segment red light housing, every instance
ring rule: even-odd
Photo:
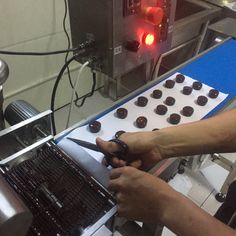
[[[143,43],[148,46],[149,46],[153,45],[155,41],[155,37],[154,34],[149,34],[151,33],[147,34],[144,34],[143,37]]]

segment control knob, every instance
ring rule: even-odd
[[[128,51],[135,52],[137,52],[139,50],[140,46],[140,42],[136,40],[129,40],[131,41],[127,41],[125,47]]]
[[[164,12],[162,8],[158,7],[146,7],[145,9],[144,7],[142,11],[144,16],[146,20],[155,25],[159,25],[161,23],[164,16]]]

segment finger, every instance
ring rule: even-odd
[[[142,165],[142,161],[140,159],[136,159],[138,160],[135,160],[128,164],[131,166],[137,169],[139,169]]]
[[[120,190],[120,186],[121,186],[118,180],[110,180],[108,187],[108,190],[115,192],[118,192]]]
[[[126,164],[126,162],[116,157],[112,158],[112,163],[114,167],[124,167]]]
[[[98,137],[97,139],[96,137],[96,143],[99,148],[101,148],[101,150],[103,150],[109,153],[113,153],[118,151],[119,149],[118,143],[117,145],[115,142],[111,142],[105,141]]]
[[[122,168],[115,168],[117,169],[112,169],[110,172],[110,179],[116,179],[120,177],[122,173]]]
[[[119,192],[117,192],[116,195],[116,200],[119,205],[123,200],[123,197],[121,193]]]

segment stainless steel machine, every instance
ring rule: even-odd
[[[68,155],[55,143],[51,134],[50,111],[40,113],[28,103],[24,101],[17,101],[12,103],[6,108],[5,115],[7,120],[12,126],[0,132],[0,146],[3,147],[0,151],[0,233],[4,236],[22,236],[26,235],[31,236],[37,235],[48,236],[65,236],[94,235],[116,212],[116,204],[115,200],[104,184],[99,182],[80,162],[86,156],[88,161],[89,155],[85,153],[78,154],[76,159]],[[88,165],[94,169],[97,167],[94,159],[90,158]],[[103,170],[100,176],[104,176],[108,179],[108,170],[102,166]]]
[[[9,75],[9,70],[8,66],[6,62],[0,58],[0,130],[4,129],[5,127],[4,119],[3,114],[3,85],[7,79]]]
[[[96,50],[93,50],[89,56],[98,59],[97,68],[112,78],[116,78],[123,75],[142,64],[149,62],[170,48],[176,4],[176,0],[89,0],[68,0],[69,6],[72,40],[75,47],[80,43],[90,39],[94,40],[96,44]],[[78,57],[78,62],[86,59],[82,57]]]

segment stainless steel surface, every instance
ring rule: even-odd
[[[230,18],[225,18],[215,23],[210,25],[208,28],[213,31],[223,35],[228,36],[235,38],[236,38],[236,19]]]
[[[201,32],[202,25],[207,22],[218,18],[221,14],[221,8],[219,8],[210,4],[208,4],[200,0],[178,0],[177,3],[176,12],[176,16],[174,24],[173,36],[172,43],[172,48],[177,46],[193,38],[198,36]]]
[[[14,165],[16,165],[15,162],[19,163],[17,159],[21,159],[21,161],[25,161],[27,157],[28,160],[30,157],[26,155],[26,154],[35,150],[36,150],[42,146],[46,143],[54,139],[52,135],[48,135],[50,136],[43,138],[43,139],[36,142],[29,146],[28,146],[21,150],[5,158],[0,161],[0,165],[7,165],[12,163],[10,162],[14,162]],[[24,154],[26,158],[23,158],[22,160],[22,156],[24,156]],[[11,144],[12,146],[12,143]]]
[[[34,129],[37,129],[38,125],[41,125],[44,129],[47,134],[50,137],[45,139],[52,139],[52,136],[50,136],[51,132],[51,116],[50,118],[51,111],[46,111],[44,112],[39,114],[33,117],[19,123],[4,130],[0,131],[0,147],[1,145],[0,154],[0,160],[2,161],[7,158],[12,157],[11,160],[13,157],[20,156],[16,153],[26,153],[22,150],[26,148],[30,150],[35,144],[33,143],[35,143],[42,140],[42,136],[37,135],[37,132],[34,132]]]
[[[0,235],[3,236],[25,236],[32,222],[32,215],[29,210],[22,201],[19,197],[14,191],[8,184],[0,174]]]
[[[0,85],[2,85],[7,79],[9,75],[9,70],[8,66],[5,61],[0,58]]]
[[[70,20],[73,46],[75,46],[89,38],[91,38],[95,40],[97,47],[97,51],[91,53],[98,58],[102,65],[101,71],[113,78],[123,75],[142,64],[150,61],[170,48],[171,38],[173,27],[176,0],[157,1],[155,0],[138,0],[134,1],[118,0],[79,0],[69,0]],[[125,15],[126,4],[134,5],[138,2],[140,2],[142,8],[150,6],[158,6],[157,3],[163,5],[162,7],[165,12],[165,16],[163,19],[161,24],[155,25],[147,21],[143,15],[140,9],[129,15]],[[155,35],[157,39],[153,46],[147,46],[142,43],[142,35],[146,33],[151,33]],[[127,49],[127,44],[131,44],[135,45],[140,44],[136,51],[131,48]]]
[[[226,6],[227,3],[231,3],[236,2],[235,0],[205,0],[205,1],[215,5],[218,6],[222,7]]]
[[[43,122],[50,124],[50,117],[51,111],[47,111],[39,114],[34,114],[30,108],[29,115],[25,107],[25,103],[19,103],[23,106],[14,106],[13,111],[19,113],[16,122],[25,118],[29,118],[21,122],[0,132],[0,147],[1,145],[0,155],[1,159],[0,164],[0,186],[1,188],[1,173],[8,182],[7,187],[10,191],[14,192],[10,186],[17,192],[16,197],[20,195],[24,201],[31,210],[34,216],[32,224],[27,235],[37,235],[38,232],[51,232],[41,235],[51,235],[60,231],[60,235],[68,235],[68,232],[78,232],[74,235],[90,236],[105,224],[116,212],[116,207],[114,199],[107,189],[109,178],[109,170],[104,166],[99,163],[85,152],[76,154],[73,158],[69,156],[52,141],[54,136],[47,134],[51,131],[50,126],[44,125],[40,127],[46,128],[42,136],[35,138],[33,134],[34,126],[38,127]],[[12,219],[5,222],[2,216],[8,208],[4,206],[5,202],[13,200],[10,194],[6,195],[7,200],[3,202],[0,188],[0,218],[4,224],[0,226],[0,235],[8,236],[19,235],[26,235],[26,229],[23,234],[20,232],[29,227],[31,222],[22,226],[18,221],[23,222],[25,221],[24,211],[18,220],[18,215]],[[107,203],[100,208],[102,198]],[[54,206],[60,209],[55,212]],[[64,197],[65,191],[68,198]],[[68,223],[68,217],[72,224]],[[71,210],[72,201],[74,205]],[[23,114],[20,108],[23,107]],[[73,191],[70,185],[73,184]],[[96,215],[96,220],[92,218]],[[1,234],[1,229],[5,231]],[[20,233],[15,233],[16,229]],[[33,200],[36,196],[37,201]],[[17,204],[18,208],[22,205]],[[44,219],[48,222],[52,222],[47,224]],[[9,230],[6,229],[10,224]],[[14,233],[7,234],[9,231]],[[74,229],[76,222],[78,223]],[[11,225],[15,225],[12,229]],[[75,199],[75,192],[77,197]]]
[[[3,93],[3,89],[2,85],[4,84],[7,79],[9,75],[9,70],[8,66],[5,61],[0,58],[0,130],[1,130],[5,128],[5,125],[3,113],[3,100],[4,102]]]
[[[113,233],[105,226],[103,226],[95,232],[92,236],[113,236]]]
[[[0,169],[8,183],[24,201],[24,202],[31,210],[34,217],[32,224],[28,232],[27,236],[38,235],[71,235],[90,236],[109,220],[116,212],[116,208],[115,201],[111,194],[99,183],[95,181],[93,177],[88,174],[87,170],[76,161],[72,161],[71,157],[66,154],[53,142],[47,142],[42,148],[38,147],[38,151],[33,155],[31,159],[25,161],[13,167],[6,167],[2,165]]]

